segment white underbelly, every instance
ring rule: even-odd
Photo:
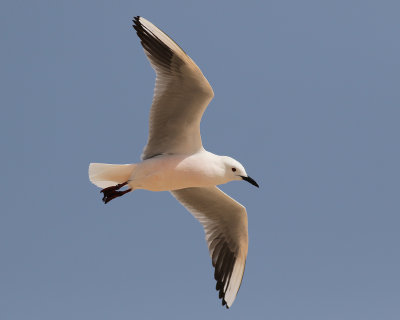
[[[162,173],[155,173],[141,179],[131,181],[129,184],[132,188],[137,189],[144,189],[152,191],[167,191],[180,189],[192,187],[200,187],[216,185],[209,181],[205,181],[201,179],[195,179],[191,176],[186,175],[176,174],[172,177],[168,174]]]
[[[152,191],[167,191],[193,187],[203,187],[214,186],[218,184],[225,183],[221,178],[214,174],[211,169],[199,164],[204,163],[201,160],[194,157],[174,156],[167,156],[156,159],[149,159],[139,164],[133,173],[128,184],[133,189],[144,189]]]

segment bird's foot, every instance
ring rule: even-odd
[[[123,191],[118,191],[118,190],[126,185],[127,185],[128,181],[124,183],[115,185],[115,186],[108,187],[101,190],[100,193],[103,193],[104,195],[102,200],[105,204],[114,199],[118,197],[122,196],[127,193],[131,191],[132,191],[132,189],[128,189]]]

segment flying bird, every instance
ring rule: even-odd
[[[102,189],[104,203],[138,189],[144,189],[154,191],[169,191],[204,227],[208,247],[215,273],[216,287],[223,305],[229,308],[234,301],[242,281],[248,249],[248,221],[245,207],[220,190],[217,186],[235,180],[244,180],[257,187],[257,182],[247,175],[245,168],[237,161],[230,157],[216,155],[207,151],[203,147],[200,132],[200,121],[207,106],[214,96],[213,90],[197,65],[170,37],[150,22],[142,17],[136,16],[133,21],[133,27],[139,37],[145,53],[156,73],[155,87],[149,122],[149,137],[142,154],[140,163],[117,165],[113,164],[91,163],[89,167],[89,178],[91,182]]]

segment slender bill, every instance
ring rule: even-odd
[[[246,176],[241,176],[243,180],[244,180],[255,186],[259,188],[259,186],[256,181],[249,176],[245,177]]]

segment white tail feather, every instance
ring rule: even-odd
[[[94,163],[90,163],[89,168],[89,178],[92,183],[101,188],[105,188],[108,187],[113,186],[120,183],[126,182],[130,177],[136,164],[126,164],[120,165],[112,164]]]

